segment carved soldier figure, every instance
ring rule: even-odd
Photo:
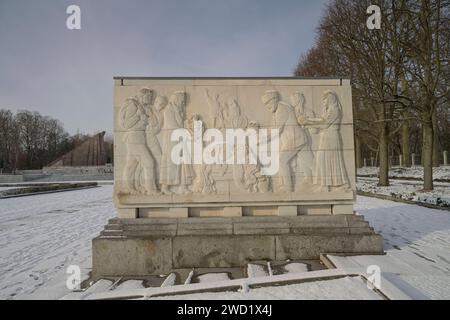
[[[141,192],[152,195],[157,193],[157,188],[155,182],[155,175],[154,160],[146,144],[146,137],[145,130],[148,124],[148,118],[138,98],[131,98],[126,101],[125,106],[121,109],[120,116],[120,121],[122,126],[126,131],[124,142],[127,150],[126,155],[126,162],[124,170],[124,178],[127,188],[130,193]]]
[[[262,97],[262,101],[269,111],[273,113],[274,126],[279,130],[279,162],[278,183],[277,188],[273,191],[280,192],[292,192],[293,190],[291,167],[291,162],[296,157],[298,152],[307,144],[305,130],[298,124],[293,107],[281,101],[279,92],[275,90],[268,90]]]
[[[148,113],[149,112],[151,108],[152,102],[154,96],[154,92],[152,89],[145,87],[140,90],[141,96],[140,94],[140,99],[139,101],[143,107],[146,113]]]

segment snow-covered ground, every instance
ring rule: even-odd
[[[419,166],[415,166],[410,168],[402,167],[391,167],[389,171],[389,177],[396,178],[408,178],[423,179],[423,167]],[[442,166],[433,168],[433,178],[440,180],[450,180],[450,166]],[[357,174],[360,176],[377,176],[379,172],[379,167],[364,167],[357,170]]]
[[[0,200],[0,298],[4,299],[29,297],[55,299],[61,297],[69,292],[65,284],[67,277],[66,270],[69,265],[74,264],[78,265],[85,270],[91,266],[91,241],[102,229],[108,219],[116,215],[112,202],[112,186],[104,186],[98,188],[17,198],[5,199]]]
[[[18,189],[21,187],[1,187],[0,185],[0,193],[2,191],[14,189]]]
[[[358,196],[356,210],[366,218],[378,233],[382,235],[385,241],[386,256],[367,256],[336,258],[338,267],[342,266],[353,267],[359,265],[365,268],[370,265],[378,265],[391,281],[402,287],[416,298],[445,299],[450,299],[450,212],[442,210],[431,209],[384,200]]]
[[[390,180],[390,186],[386,187],[378,186],[378,178],[364,177],[358,177],[357,184],[357,189],[361,191],[375,194],[391,196],[392,197],[407,200],[424,203],[432,204],[437,206],[450,208],[450,182],[434,182],[434,190],[426,192],[422,191],[423,185],[420,181],[402,180]]]
[[[91,241],[102,229],[108,219],[116,215],[112,202],[112,186],[107,185],[99,188],[0,200],[0,298],[7,299],[43,298],[54,299],[66,296],[70,292],[66,287],[66,268],[73,264],[82,266],[85,276],[91,264]],[[430,209],[413,205],[365,197],[358,197],[356,208],[385,239],[386,256],[329,257],[340,268],[358,268],[365,269],[368,264],[379,266],[384,276],[415,298],[450,299],[450,215],[448,211]],[[217,298],[222,299],[314,299],[318,298],[363,299],[376,299],[380,297],[366,288],[365,283],[356,277],[345,278],[247,290],[243,292],[225,292],[184,295],[178,298],[195,299]],[[114,291],[142,288],[142,282],[135,281],[118,286]],[[97,292],[110,290],[111,282],[104,281],[98,284]],[[215,277],[204,275],[203,280],[210,286]],[[293,264],[294,274],[300,274],[304,267]],[[254,278],[261,282],[271,278],[270,274]],[[215,274],[222,281],[236,281],[225,279],[225,274]]]
[[[399,167],[391,167],[389,171],[390,182],[390,186],[386,187],[382,187],[378,186],[378,179],[379,167],[366,167],[358,169],[357,190],[380,195],[385,195],[396,198],[435,205],[441,207],[445,207],[450,208],[450,166],[444,166],[433,168],[434,190],[430,192],[423,192],[423,167],[419,166],[409,168]]]
[[[199,293],[179,295],[168,296],[153,298],[154,299],[189,300],[238,300],[242,299],[249,300],[295,300],[299,299],[310,300],[324,299],[337,300],[341,300],[345,299],[352,300],[379,300],[382,298],[373,291],[368,289],[366,284],[360,277],[347,277],[338,279],[310,282],[273,287],[267,287],[252,289],[241,292],[217,292]]]

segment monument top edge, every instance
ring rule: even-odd
[[[244,76],[230,77],[226,76],[222,77],[221,76],[211,77],[191,76],[193,77],[183,76],[156,76],[152,77],[144,76],[114,76],[113,79],[116,80],[171,80],[266,80],[264,79],[273,80],[350,80],[350,77],[333,76],[325,77],[308,77],[286,76],[276,76],[258,77]]]

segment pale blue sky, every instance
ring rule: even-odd
[[[0,0],[0,108],[34,110],[61,120],[69,132],[74,133],[78,130],[88,133],[112,129],[112,76],[291,76],[299,56],[310,48],[314,41],[316,27],[326,0],[119,0]],[[80,5],[82,14],[82,30],[68,30],[66,26],[66,7],[71,4]]]

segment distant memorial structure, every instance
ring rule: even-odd
[[[107,162],[107,155],[106,155],[104,138],[105,132],[101,132],[88,138],[79,145],[72,150],[58,158],[50,163],[47,167],[53,168],[60,167],[72,167],[95,166],[104,166]]]
[[[321,253],[348,254],[382,254],[384,240],[352,209],[356,197],[351,82],[346,79],[252,78],[131,78],[117,77],[114,88],[114,201],[118,214],[93,241],[93,276],[142,275],[165,273],[175,269],[209,267],[239,267],[250,261],[268,261],[304,259],[318,259]]]

